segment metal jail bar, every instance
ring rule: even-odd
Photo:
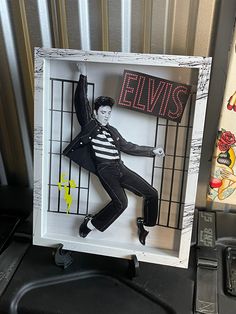
[[[177,229],[181,229],[181,225],[182,221],[181,218],[183,209],[184,201],[184,188],[186,177],[187,171],[186,167],[189,159],[189,153],[188,151],[192,126],[191,124],[193,97],[193,95],[191,95],[186,108],[187,111],[185,121],[179,124],[173,124],[173,122],[165,121],[167,122],[158,122],[162,120],[157,117],[156,124],[156,130],[154,144],[156,147],[158,142],[157,135],[160,130],[160,126],[164,128],[164,149],[166,154],[161,165],[156,165],[154,159],[153,166],[151,184],[154,185],[155,171],[159,169],[161,172],[160,180],[159,199],[159,204],[160,210],[158,218],[157,225],[170,228]],[[179,132],[180,129],[186,129],[185,140],[186,144],[181,151],[181,154],[177,154],[177,151]],[[164,194],[165,184],[164,182],[167,171],[171,173],[170,175],[169,182],[170,190],[167,198],[162,194]],[[174,140],[173,153],[168,152],[168,133],[170,132]],[[175,175],[176,177],[181,176],[180,183],[178,187],[178,198],[176,201],[173,196],[174,188],[176,189]],[[177,158],[182,160],[182,167],[176,166]],[[167,159],[172,157],[172,163],[171,167],[167,165]],[[171,222],[171,214],[173,214],[173,207],[175,211],[175,220]],[[173,128],[175,131],[173,134]],[[164,218],[161,216],[165,216]]]
[[[162,161],[161,165],[156,165],[156,159],[153,160],[151,183],[154,186],[155,172],[157,170],[161,171],[159,197],[160,210],[158,218],[157,225],[169,228],[181,230],[181,217],[184,201],[184,187],[187,170],[186,168],[189,157],[188,154],[188,147],[192,128],[191,123],[193,96],[192,94],[186,108],[186,117],[183,123],[177,124],[157,118],[156,121],[156,126],[154,144],[157,147],[158,137],[158,132],[160,132],[160,128],[164,128],[164,149],[166,153],[166,157]],[[51,78],[51,96],[50,119],[51,123],[50,134],[49,183],[49,192],[48,211],[62,213],[66,213],[66,210],[61,210],[62,192],[58,188],[57,184],[53,183],[51,170],[52,166],[52,156],[56,155],[59,159],[58,172],[58,183],[60,180],[62,169],[62,148],[63,144],[67,145],[73,138],[74,118],[75,112],[73,102],[76,81],[55,78]],[[87,182],[86,186],[81,186],[82,170],[80,166],[76,166],[78,176],[76,188],[77,189],[76,198],[76,211],[68,214],[75,215],[87,215],[88,211],[89,199],[90,173],[87,174]],[[56,112],[60,114],[60,129],[59,131],[60,137],[59,141],[52,138],[53,128],[53,116]],[[70,114],[70,140],[65,140],[63,137],[63,114]],[[64,89],[65,83],[71,84],[70,103],[70,110],[66,110],[64,106]],[[186,129],[185,140],[184,138],[186,144],[181,151],[181,155],[177,153],[177,148],[180,129]],[[54,83],[59,81],[60,85],[60,108],[58,109],[53,105],[54,99],[53,97],[55,92]],[[51,189],[53,188],[58,189],[57,210],[51,208]],[[181,177],[180,184],[178,187],[178,199],[176,200],[173,195],[175,184],[175,176],[177,171]],[[170,188],[167,198],[164,194],[164,190],[165,183],[164,181],[167,170],[170,172],[169,184]],[[80,207],[81,193],[86,191],[86,209],[82,213]],[[171,138],[174,138],[173,153],[168,152],[169,139],[168,134],[171,133]],[[68,181],[72,180],[72,163],[69,159]],[[60,147],[58,152],[53,152],[53,142],[58,142]],[[88,85],[92,87],[92,103],[94,103],[94,83],[88,83]],[[182,167],[175,164],[178,157],[182,162]],[[171,216],[173,213],[173,207],[175,211],[175,219],[173,223]],[[172,158],[171,166],[168,166],[167,158]],[[72,191],[69,185],[69,193]],[[165,219],[161,218],[165,215]]]
[[[63,157],[62,153],[63,149],[63,144],[68,145],[73,138],[73,134],[74,120],[75,111],[73,108],[73,100],[75,88],[76,81],[55,78],[51,78],[51,95],[50,118],[51,128],[50,126],[49,165],[48,199],[48,211],[53,212],[62,213],[66,213],[66,210],[61,209],[62,204],[61,202],[65,191],[59,189],[57,184],[55,184],[55,177],[52,178],[52,167],[54,167],[53,161],[53,156],[58,158],[58,167],[57,171],[56,180],[59,184],[62,179],[62,162]],[[77,169],[78,175],[77,183],[75,188],[77,191],[76,196],[76,212],[70,212],[70,214],[83,215],[88,215],[89,191],[90,173],[87,174],[87,182],[86,186],[81,186],[82,169],[78,165]],[[70,140],[65,140],[63,137],[63,128],[67,126],[63,126],[63,119],[65,114],[70,114]],[[70,102],[71,110],[65,110],[64,103],[64,95],[65,83],[71,85]],[[53,129],[56,125],[53,125],[54,117],[52,116],[56,113],[60,113],[60,126],[58,129],[59,136],[59,140],[54,138],[53,137]],[[54,103],[55,82],[60,82],[60,108],[58,109]],[[70,196],[72,189],[70,183],[72,179],[72,162],[68,159],[68,178],[67,183],[64,187],[68,188],[68,192]],[[86,204],[85,209],[81,213],[80,207],[81,195],[81,191],[86,190]],[[52,202],[52,189],[57,191],[57,208],[53,207]],[[92,87],[92,104],[94,101],[94,83],[88,83],[88,85]],[[59,148],[57,152],[53,151],[53,144],[59,144]],[[64,199],[63,202],[64,205]]]

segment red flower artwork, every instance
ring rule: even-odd
[[[229,131],[225,131],[223,132],[222,132],[220,137],[218,141],[218,146],[220,151],[225,152],[229,150],[231,146],[235,144],[236,143],[236,139],[234,134],[233,134]]]

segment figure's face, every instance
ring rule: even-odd
[[[102,126],[106,126],[110,119],[111,113],[112,110],[110,106],[100,106],[96,112],[94,109],[94,113],[95,117]]]

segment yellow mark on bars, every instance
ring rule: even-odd
[[[72,188],[76,188],[76,184],[74,180],[69,180],[65,178],[66,174],[64,173],[62,173],[60,177],[60,181],[58,183],[58,187],[60,191],[63,190],[64,190],[64,199],[66,203],[67,208],[66,209],[67,215],[70,211],[70,208],[73,200],[72,197],[72,195],[70,193]]]

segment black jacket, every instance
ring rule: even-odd
[[[74,99],[76,114],[79,122],[81,126],[81,131],[74,139],[65,149],[63,152],[64,155],[68,157],[76,163],[86,169],[96,174],[96,165],[92,156],[90,143],[92,138],[96,137],[99,132],[100,134],[101,126],[97,120],[93,118],[90,106],[87,97],[87,77],[80,74],[80,79],[77,86]],[[154,147],[144,146],[137,145],[126,141],[114,127],[107,125],[107,127],[112,137],[119,152],[124,152],[131,155],[153,157],[156,155],[153,152]]]

